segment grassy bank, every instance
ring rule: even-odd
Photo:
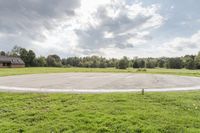
[[[13,69],[5,68],[0,68],[0,76],[18,75],[27,74],[31,74],[48,73],[57,73],[74,72],[104,72],[121,73],[142,73],[159,74],[171,74],[176,75],[193,76],[200,76],[200,70],[195,70],[177,69],[146,69],[146,71],[138,71],[138,69],[129,68],[129,69],[124,70],[112,68],[58,68],[44,67],[40,67],[38,68],[11,68]]]
[[[96,94],[98,95],[90,94],[85,95],[73,94],[22,94],[0,93],[0,132],[33,132],[37,133],[50,132],[67,132],[71,133],[84,132],[111,132],[115,133],[130,132],[134,132],[138,133],[143,132],[149,133],[162,132],[169,133],[186,132],[195,133],[200,132],[200,91],[195,92],[189,92],[157,93],[147,93],[144,95],[134,93],[130,94],[125,93],[119,94]]]

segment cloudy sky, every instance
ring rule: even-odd
[[[118,58],[124,56],[132,57],[136,56],[143,57],[180,56],[186,54],[196,54],[200,49],[200,1],[198,0],[0,0],[0,50],[8,51],[12,49],[13,46],[17,45],[28,49],[32,49],[39,55],[57,54],[62,57],[73,56],[77,56],[98,55],[110,58],[111,57],[116,57]]]

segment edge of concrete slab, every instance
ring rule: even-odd
[[[74,94],[83,93],[115,93],[132,92],[142,92],[143,89],[142,88],[140,89],[57,89],[53,88],[55,89],[37,88],[30,88],[18,87],[0,86],[0,91],[3,92],[15,92],[32,93],[76,93]],[[188,87],[170,88],[152,88],[144,89],[144,92],[166,92],[183,91],[189,91],[200,90],[200,86],[194,86],[192,87]]]

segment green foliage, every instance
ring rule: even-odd
[[[132,60],[133,64],[133,66],[132,64],[133,68],[144,68],[145,66],[145,59],[140,58],[136,58]]]
[[[181,59],[183,60],[183,64],[186,69],[194,69],[195,67],[194,60],[194,56],[187,55],[183,57],[185,58]]]
[[[147,72],[147,69],[143,68],[139,68],[138,70],[137,68],[137,72]]]
[[[15,45],[11,51],[10,54],[10,56],[20,56],[20,52],[22,48],[16,45]]]
[[[166,61],[165,58],[159,58],[157,61],[157,67],[162,68],[164,68],[165,62]]]
[[[0,51],[0,56],[6,56],[6,53],[4,51]]]
[[[29,62],[28,56],[28,52],[25,48],[21,48],[19,54],[20,58],[24,61],[25,65],[28,66],[30,65]]]
[[[20,55],[20,57],[24,62],[27,67],[34,66],[35,64],[34,65],[35,61],[34,63],[36,56],[34,52],[35,51],[30,50],[28,51],[24,48],[20,48],[19,57]]]
[[[147,58],[145,63],[145,67],[148,68],[155,68],[156,66],[156,60],[152,58]]]
[[[127,57],[123,57],[123,59],[120,59],[118,63],[117,64],[116,68],[121,69],[127,69],[129,66],[129,62]]]
[[[200,132],[200,102],[200,94],[199,90],[194,92],[182,92],[160,93],[145,93],[145,95],[141,95],[141,93],[129,93],[97,94],[36,94],[4,93],[0,93],[0,130],[2,133],[13,132],[46,133],[68,132],[70,133],[89,132],[96,132],[121,133],[125,132],[130,133],[138,133],[142,132],[147,133],[154,133],[158,132],[165,133],[175,133],[179,132],[188,133],[192,132],[196,133]]]
[[[117,60],[115,59],[108,59],[101,57],[96,56],[93,56],[89,57],[82,57],[84,58],[78,57],[70,57],[63,59],[62,58],[62,63],[63,65],[69,67],[67,66],[75,67],[79,67],[94,68],[102,68],[111,67],[115,67]]]
[[[140,68],[137,60],[135,60],[137,59],[133,60],[132,66],[134,67],[132,68]]]
[[[168,60],[167,58],[166,65],[165,63],[166,68],[178,69],[183,68],[182,65],[182,60],[179,58],[169,58]]]
[[[195,58],[195,67],[196,69],[200,69],[200,51],[197,56]]]
[[[34,61],[36,57],[36,56],[34,52],[35,51],[29,50],[27,55],[28,57],[27,56],[28,60],[28,66],[34,66],[35,64],[34,65]]]
[[[62,65],[62,63],[60,57],[57,55],[49,55],[47,58],[47,65],[51,67],[61,67]]]
[[[42,67],[46,67],[47,66],[47,62],[45,57],[41,56],[39,57],[34,59],[34,66]]]
[[[58,55],[49,55],[46,59],[46,57],[41,58],[36,56],[33,50],[27,50],[24,48],[20,48],[22,47],[15,46],[11,52],[8,52],[8,55],[13,56],[20,56],[25,63],[27,67],[39,67],[43,66],[52,67],[75,67],[96,68],[109,68],[113,67],[121,69],[127,69],[128,67],[139,68],[153,68],[160,67],[158,68],[179,69],[183,68],[190,69],[200,69],[200,51],[197,56],[191,55],[187,55],[183,57],[167,58],[168,57],[156,58],[137,58],[129,59],[125,57],[121,59],[111,58],[113,59],[107,59],[103,57],[96,56],[78,57],[69,57],[61,59]]]

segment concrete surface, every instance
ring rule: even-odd
[[[67,93],[73,92],[82,93],[111,92],[123,92],[140,91],[141,89],[145,89],[145,91],[168,91],[189,90],[193,90],[200,89],[200,78],[194,77],[164,75],[144,74],[116,73],[59,73],[55,74],[40,74],[26,75],[14,76],[0,77],[0,91],[23,91],[28,92],[26,91],[35,92],[69,92]]]

